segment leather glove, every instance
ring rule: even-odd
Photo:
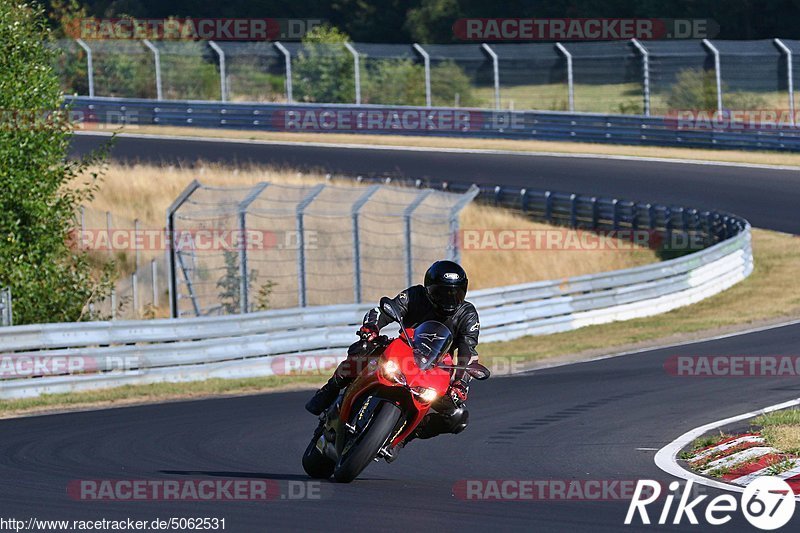
[[[467,399],[469,390],[469,386],[464,381],[458,380],[451,384],[448,393],[457,407],[459,407],[465,403]]]
[[[379,334],[379,330],[375,324],[365,324],[358,330],[357,335],[364,341],[369,342],[373,342],[377,338]]]

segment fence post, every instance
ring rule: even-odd
[[[144,39],[143,42],[153,53],[154,57],[155,75],[157,98],[159,100],[163,100],[162,83],[161,69],[160,58],[160,53],[157,47],[148,39]]]
[[[352,227],[353,249],[354,287],[354,303],[362,303],[360,240],[359,219],[360,209],[365,205],[369,198],[382,187],[379,185],[373,185],[353,203],[351,209]]]
[[[449,259],[460,264],[460,249],[458,239],[458,231],[459,225],[458,216],[461,211],[470,202],[480,193],[480,189],[477,185],[473,184],[453,206],[450,212],[450,247]]]
[[[592,197],[591,200],[592,212],[592,216],[591,229],[593,230],[597,229],[599,221],[599,210],[598,201],[596,197]]]
[[[574,88],[573,65],[572,54],[558,41],[555,45],[558,50],[563,54],[566,59],[567,63],[568,85],[568,104],[570,112],[574,112]]]
[[[649,64],[649,54],[646,48],[642,45],[638,39],[633,38],[631,41],[634,46],[638,49],[642,56],[643,76],[643,107],[645,116],[650,116],[651,113],[650,108],[650,87]]]
[[[247,255],[248,241],[247,237],[246,214],[249,206],[261,193],[268,186],[269,182],[260,182],[254,186],[251,190],[239,204],[237,209],[238,213],[239,237],[237,244],[239,247],[239,260],[240,294],[239,301],[240,313],[244,314],[249,312],[249,279]]]
[[[482,47],[489,55],[492,59],[493,63],[494,91],[495,105],[495,109],[500,109],[499,75],[499,62],[497,54],[492,50],[488,44],[482,43]]]
[[[413,259],[411,237],[411,216],[413,212],[425,199],[429,195],[433,192],[430,188],[419,192],[416,197],[405,209],[403,213],[404,221],[404,229],[406,260],[406,285],[409,286],[413,285]]]
[[[116,320],[117,306],[116,289],[115,287],[111,289],[111,320]]]
[[[151,259],[151,267],[152,289],[152,304],[154,308],[157,308],[159,304],[158,299],[158,294],[157,271],[157,264],[155,259]]]
[[[139,238],[139,222],[138,218],[134,220],[134,238],[133,243],[135,256],[134,267],[134,272],[138,272],[140,261]]]
[[[95,96],[94,86],[93,65],[93,60],[91,48],[80,38],[76,39],[76,43],[87,53],[87,77],[89,93],[89,97],[92,98]]]
[[[414,42],[413,47],[420,55],[423,59],[425,76],[425,87],[426,103],[426,107],[431,107],[431,99],[430,58],[429,54],[418,44]]]
[[[166,218],[166,245],[165,249],[167,264],[167,269],[170,309],[170,316],[174,318],[178,318],[178,307],[177,302],[178,298],[177,281],[177,277],[174,246],[175,240],[175,222],[174,217],[175,213],[185,202],[201,185],[198,180],[193,180],[167,209]]]
[[[707,39],[703,39],[702,43],[714,56],[716,82],[717,98],[717,111],[721,114],[723,109],[722,98],[722,89],[720,63],[720,55],[718,49]]]
[[[795,113],[793,78],[793,65],[792,63],[793,59],[792,52],[781,40],[776,38],[774,42],[783,52],[786,56],[787,62],[787,76],[789,103],[789,109],[791,117],[791,121],[792,127],[796,125]]]
[[[81,239],[83,239],[85,234],[86,229],[85,224],[85,207],[81,205],[80,210],[80,221]]]
[[[325,184],[319,184],[311,189],[309,193],[296,205],[296,222],[298,251],[297,258],[298,266],[298,291],[299,307],[307,307],[306,288],[305,255],[304,222],[303,217],[306,208],[325,187]]]
[[[131,276],[133,303],[132,301],[134,317],[138,319],[139,311],[139,306],[138,283],[138,276],[136,271],[134,271]]]
[[[293,103],[292,86],[291,54],[279,41],[275,41],[274,45],[284,56],[285,60],[286,78],[286,85],[285,83],[286,91],[287,103]]]
[[[219,59],[220,71],[220,77],[221,99],[223,102],[227,101],[227,87],[226,64],[226,60],[224,52],[213,40],[209,40],[208,43],[211,48],[217,53]]]
[[[612,218],[612,229],[616,232],[619,228],[619,200],[615,198],[612,201],[612,207],[613,211]]]
[[[114,240],[112,237],[112,216],[110,211],[106,211],[106,227],[108,243],[109,243],[108,248],[108,255],[109,257],[113,256],[113,249],[112,244]]]
[[[348,51],[352,54],[354,62],[354,72],[355,94],[355,105],[361,105],[361,83],[360,76],[359,55],[353,46],[349,42],[345,42],[344,45]]]

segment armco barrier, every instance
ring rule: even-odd
[[[241,315],[177,319],[34,325],[0,328],[0,398],[17,398],[130,384],[198,380],[216,377],[233,378],[282,374],[281,369],[294,368],[281,357],[300,355],[326,355],[330,364],[337,362],[354,338],[354,331],[370,305],[357,304],[275,310]],[[486,189],[482,198],[507,207],[523,207],[531,216],[576,226],[584,225],[599,228],[635,227],[641,213],[641,226],[667,233],[673,225],[672,213],[680,213],[681,231],[699,231],[697,225],[703,226],[710,246],[698,252],[654,264],[624,270],[476,291],[468,295],[481,314],[481,341],[486,342],[571,330],[583,326],[657,314],[702,300],[724,290],[747,277],[753,269],[749,224],[743,219],[729,215],[610,200],[516,190]]]
[[[85,119],[85,128],[122,124],[180,126],[267,131],[295,131],[494,138],[525,140],[544,140],[702,148],[789,151],[800,151],[800,128],[788,127],[755,129],[749,125],[735,124],[725,128],[685,128],[673,117],[651,117],[640,115],[625,115],[544,111],[509,111],[480,109],[331,104],[277,104],[158,100],[70,96],[65,98],[79,119]],[[444,119],[437,125],[436,116]]]

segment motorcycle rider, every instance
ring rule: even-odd
[[[473,305],[465,300],[468,284],[468,278],[463,268],[455,262],[443,260],[433,263],[425,273],[423,285],[415,285],[399,293],[393,300],[394,306],[400,313],[404,328],[414,328],[427,320],[435,320],[444,324],[453,334],[452,352],[457,365],[466,365],[478,360],[477,348],[480,324],[477,311]],[[468,413],[464,405],[468,397],[470,377],[464,370],[456,370],[452,377],[448,394],[438,399],[432,406],[432,413],[426,416],[413,436],[419,438],[428,438],[444,433],[458,433],[467,427]],[[352,382],[365,362],[363,355],[353,354],[352,346],[348,358],[339,365],[331,378],[309,401],[305,407],[311,414],[319,415],[334,403],[341,390]],[[379,355],[386,346],[376,346],[382,339],[379,335],[380,330],[393,321],[376,306],[365,315],[362,326],[357,333],[365,345],[374,348],[365,350],[369,356]]]

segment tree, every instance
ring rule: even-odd
[[[0,185],[0,285],[11,286],[14,302],[15,323],[74,321],[84,317],[89,304],[102,300],[110,290],[114,265],[106,264],[93,269],[85,251],[71,245],[78,207],[92,198],[99,179],[98,172],[87,173],[88,165],[97,163],[102,153],[81,162],[69,161],[67,155],[73,126],[69,114],[63,109],[59,80],[52,67],[55,52],[44,45],[50,36],[41,8],[9,0],[0,0],[0,73]]]
[[[294,64],[293,78],[297,99],[312,102],[337,103],[353,103],[355,98],[354,63],[352,57],[343,44],[349,41],[349,37],[335,27],[327,26],[319,26],[307,34],[303,39],[303,47]]]

